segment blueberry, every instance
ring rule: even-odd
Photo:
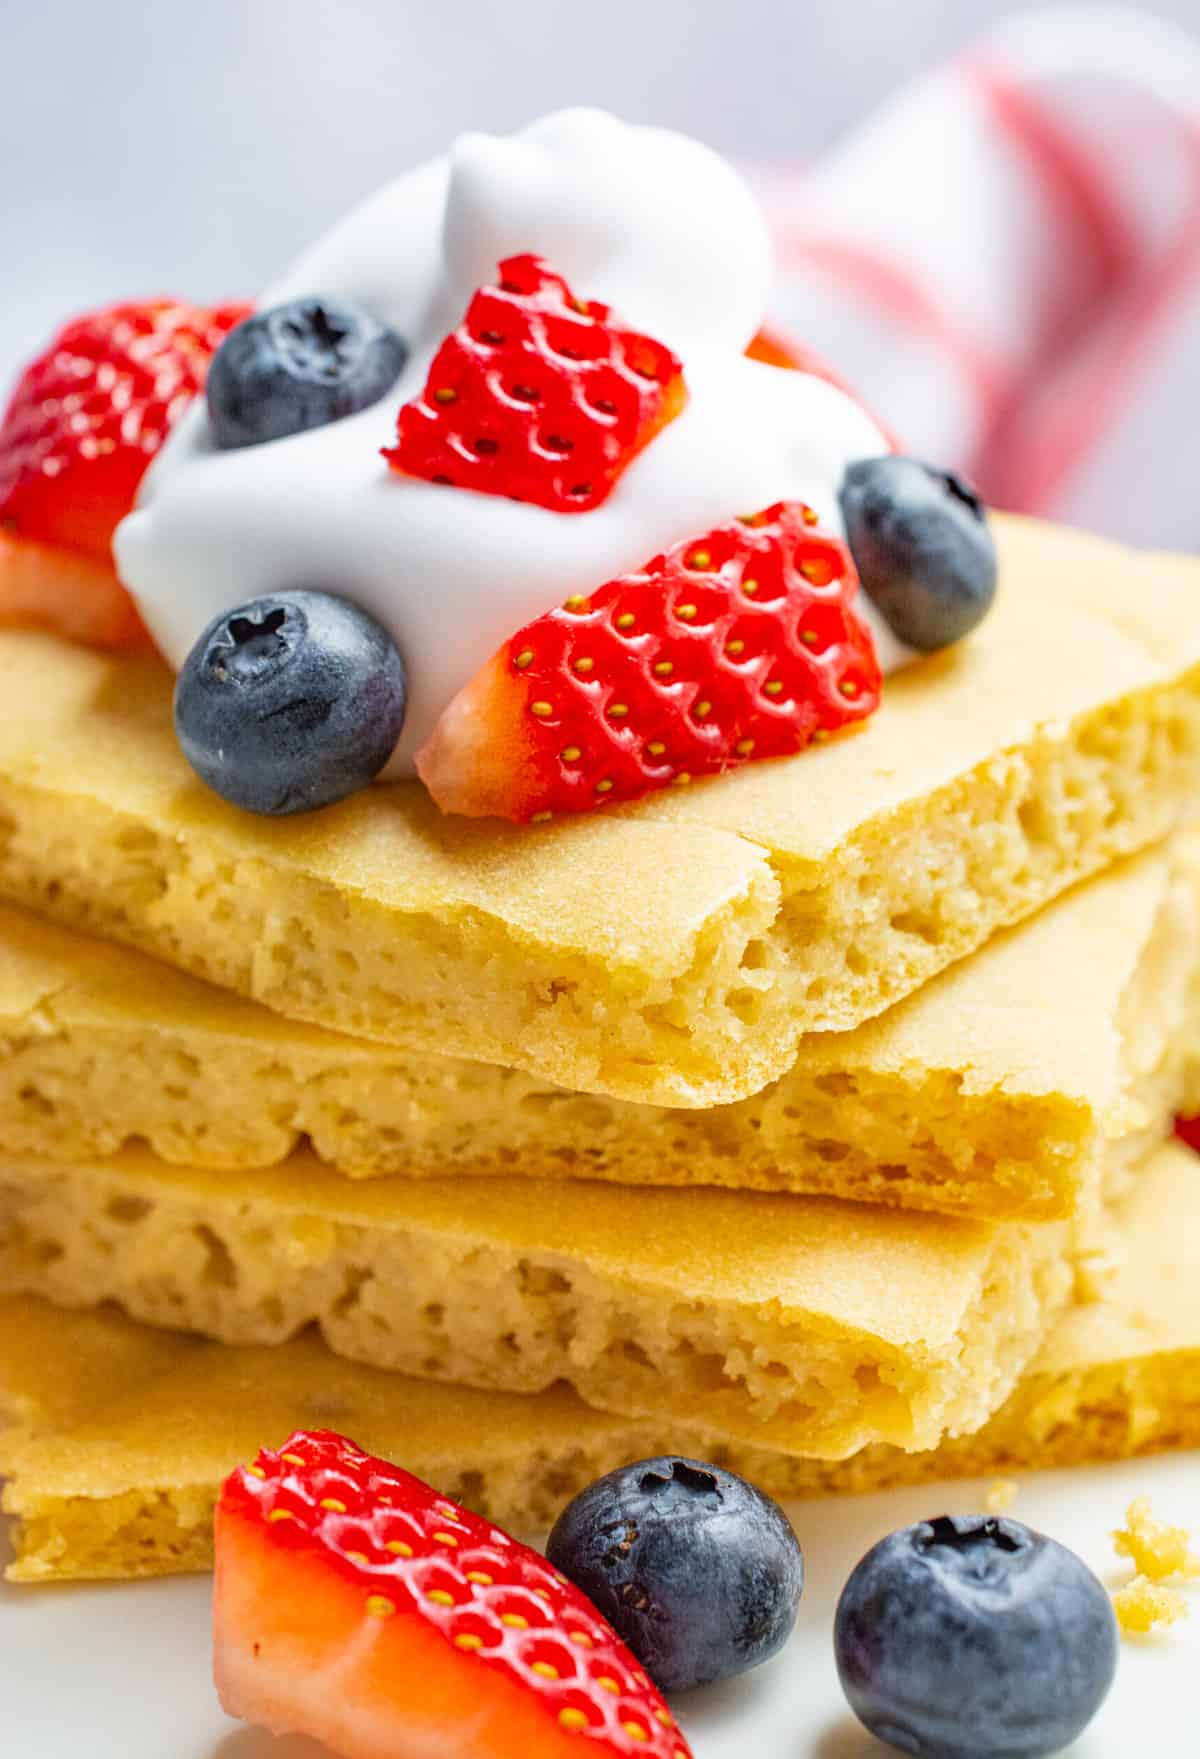
[[[381,399],[398,379],[407,359],[408,348],[397,334],[363,310],[347,302],[313,296],[291,301],[250,316],[230,332],[214,355],[208,371],[206,393],[212,435],[219,449],[232,449],[261,443],[329,424],[366,408]]]
[[[191,651],[179,675],[175,692],[175,725],[182,751],[201,778],[225,799],[256,814],[285,815],[313,809],[344,798],[370,781],[390,758],[403,726],[407,702],[404,662],[392,641],[375,620],[346,600],[319,592],[295,591],[258,598],[214,619]]]
[[[803,1584],[803,1560],[799,1545],[782,1509],[746,1481],[719,1468],[676,1457],[660,1457],[631,1465],[600,1478],[566,1507],[551,1535],[546,1553],[553,1565],[575,1583],[607,1618],[663,1692],[679,1692],[741,1673],[771,1658],[787,1640],[795,1622]]]
[[[851,463],[842,479],[840,501],[848,542],[864,589],[896,635],[904,643],[924,653],[961,640],[984,618],[994,599],[997,580],[997,561],[994,540],[982,502],[964,479],[907,457],[893,455]]]
[[[835,1653],[843,1688],[856,1715],[873,1734],[900,1751],[927,1759],[1039,1759],[1068,1745],[1093,1718],[1111,1687],[1117,1660],[1117,1627],[1108,1594],[1080,1558],[1059,1544],[1012,1520],[983,1517],[943,1517],[896,1532],[875,1546],[856,1568],[843,1592],[835,1621]]]

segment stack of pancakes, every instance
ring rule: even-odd
[[[0,633],[0,1430],[19,1579],[135,1575],[206,1566],[215,1487],[234,1462],[302,1425],[339,1428],[509,1526],[535,1530],[596,1473],[653,1451],[698,1453],[789,1496],[1200,1443],[1200,1161],[1170,1140],[1173,1118],[1200,1101],[1200,715],[1200,564],[1131,554],[1073,533],[1002,521],[999,607],[971,641],[889,680],[884,708],[865,729],[788,759],[616,811],[531,829],[441,818],[416,784],[380,787],[305,819],[256,821],[204,791],[175,747],[166,671],[27,634]]]

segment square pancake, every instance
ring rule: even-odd
[[[843,1456],[874,1440],[917,1449],[980,1426],[1007,1396],[1068,1300],[1075,1268],[1065,1223],[988,1223],[823,1199],[698,1188],[686,1191],[522,1179],[345,1181],[302,1152],[281,1166],[239,1176],[166,1164],[139,1148],[75,1164],[9,1157],[0,1164],[0,1293],[36,1293],[68,1307],[114,1301],[136,1318],[234,1343],[279,1343],[315,1322],[334,1351],[377,1367],[500,1390],[534,1392],[567,1379],[591,1405],[630,1416],[671,1416],[795,1453]]]
[[[1200,1165],[1182,1148],[1163,1148],[1124,1202],[1119,1220],[1126,1252],[1103,1301],[1070,1309],[1004,1407],[976,1434],[918,1454],[875,1445],[842,1462],[803,1459],[715,1439],[680,1423],[603,1416],[560,1385],[535,1396],[448,1387],[383,1372],[334,1357],[311,1331],[275,1348],[236,1348],[143,1327],[110,1310],[65,1313],[31,1297],[0,1298],[0,1472],[8,1475],[3,1507],[16,1518],[10,1580],[32,1583],[73,1578],[130,1578],[212,1567],[211,1511],[220,1482],[233,1466],[299,1428],[334,1427],[508,1528],[530,1535],[545,1531],[569,1499],[600,1474],[633,1460],[672,1451],[726,1465],[781,1497],[874,1490],[897,1484],[1125,1457],[1200,1443]]]
[[[564,1091],[521,1071],[428,1053],[414,1054],[298,1023],[139,955],[0,904],[0,1154],[86,1161],[143,1138],[164,1160],[237,1172],[279,1163],[305,1138],[322,1160],[349,1177],[499,1175],[789,1191],[995,1218],[1053,1219],[1076,1213],[1094,1187],[1102,1158],[1114,1180],[1168,1132],[1172,1115],[1200,1106],[1200,836],[1182,832],[1168,845],[1126,860],[995,939],[877,1019],[849,1032],[807,1035],[791,1070],[757,1097],[705,1110],[665,1107]]]
[[[1143,555],[1053,527],[1000,520],[1001,588],[996,609],[971,640],[889,678],[882,711],[854,735],[623,809],[531,828],[442,817],[416,783],[373,788],[325,811],[288,820],[258,820],[219,801],[190,772],[173,737],[170,676],[154,661],[106,656],[28,632],[0,632],[0,894],[107,938],[129,943],[290,1016],[394,1045],[517,1068],[567,1089],[696,1108],[746,1098],[788,1070],[802,1034],[858,1026],[1079,881],[1168,834],[1200,793],[1200,563]]]

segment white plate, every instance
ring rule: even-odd
[[[323,1759],[323,1750],[304,1740],[276,1741],[225,1719],[209,1684],[209,1582],[201,1577],[129,1585],[0,1590],[0,1753],[13,1759]],[[961,1485],[799,1505],[791,1512],[806,1553],[808,1581],[799,1628],[789,1651],[757,1674],[676,1705],[698,1759],[882,1759],[886,1750],[864,1734],[844,1707],[831,1656],[830,1624],[838,1593],[854,1564],[875,1540],[894,1527],[947,1510],[969,1511],[980,1506],[981,1486]],[[1124,1647],[1117,1684],[1099,1719],[1071,1752],[1075,1759],[1194,1759],[1199,1750],[1200,1591],[1194,1591],[1192,1617],[1163,1636]],[[1181,1455],[1123,1466],[1028,1476],[1011,1512],[1078,1550],[1111,1586],[1129,1574],[1114,1558],[1109,1537],[1133,1495],[1149,1495],[1158,1516],[1200,1529],[1200,1455]]]

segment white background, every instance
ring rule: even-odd
[[[209,1682],[209,1584],[205,1578],[181,1578],[133,1585],[32,1590],[0,1587],[0,1753],[10,1759],[324,1759],[324,1750],[303,1739],[274,1740],[224,1719]],[[780,1658],[757,1673],[675,1703],[697,1759],[886,1759],[887,1750],[864,1733],[844,1706],[832,1660],[830,1627],[839,1590],[862,1554],[891,1528],[947,1511],[978,1509],[983,1487],[960,1485],[833,1502],[799,1504],[790,1512],[806,1553],[808,1580],[796,1637]],[[1200,1746],[1196,1683],[1200,1660],[1200,1592],[1190,1590],[1191,1617],[1162,1636],[1123,1645],[1116,1686],[1102,1713],[1071,1751],[1071,1759],[1195,1759]],[[1117,1565],[1109,1535],[1133,1495],[1148,1494],[1159,1517],[1200,1526],[1200,1460],[1185,1455],[1124,1466],[1029,1476],[1010,1512],[1076,1548],[1111,1587],[1129,1576],[1129,1565]],[[448,1740],[443,1759],[459,1759]]]
[[[818,150],[898,83],[954,49],[990,21],[1028,8],[998,0],[248,0],[0,0],[0,383],[42,342],[62,316],[105,299],[163,291],[201,299],[250,293],[354,200],[467,128],[509,129],[566,102],[596,102],[632,118],[683,127],[744,160],[801,160]],[[1181,22],[1200,23],[1200,0],[1161,0],[1153,10]]]

